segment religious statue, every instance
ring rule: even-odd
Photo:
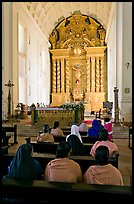
[[[74,102],[77,101],[81,101],[83,98],[83,93],[81,83],[77,78],[75,86],[73,90],[73,96]]]
[[[76,82],[78,80],[80,83],[81,79],[81,75],[83,74],[84,76],[84,74],[80,68],[80,67],[79,63],[77,66],[76,64],[76,69],[74,66],[73,70],[75,70],[75,76]]]

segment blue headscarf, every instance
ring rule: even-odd
[[[94,119],[92,123],[92,127],[90,128],[89,128],[88,132],[88,136],[97,136],[98,138],[99,134],[100,128],[104,128],[103,127],[100,122],[96,119]]]
[[[23,144],[20,146],[19,147],[16,153],[16,154],[11,162],[9,170],[8,177],[21,179],[26,178],[30,179],[34,179],[35,178],[34,165],[33,159],[31,154],[32,152],[32,145],[28,143],[27,144]]]

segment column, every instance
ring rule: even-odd
[[[94,91],[95,93],[95,57],[92,57],[91,60],[91,67],[92,73],[91,71],[92,75],[92,83],[91,81],[92,85],[91,88],[93,93]]]
[[[57,62],[57,93],[60,93],[60,59],[58,59]]]
[[[87,59],[87,93],[91,92],[90,91],[90,68],[91,70],[90,63],[90,57],[88,61]]]
[[[62,58],[61,61],[61,80],[62,78],[61,83],[61,92],[64,93],[65,92],[64,89],[64,85],[65,81],[64,76],[64,58]]]
[[[56,59],[53,59],[52,64],[53,62],[53,67],[52,80],[52,92],[55,93],[56,93]]]
[[[66,60],[66,93],[69,93],[69,69],[68,60]]]
[[[101,61],[100,70],[100,88],[101,90],[99,91],[104,92],[104,80],[105,82],[104,77],[104,57],[101,57]]]
[[[115,113],[114,120],[114,125],[117,125],[115,126],[120,125],[119,120],[119,113],[118,100],[118,91],[117,87],[114,87],[114,110],[115,108],[114,113]]]
[[[99,73],[100,75],[99,70],[99,57],[96,57],[96,92],[99,92],[100,85],[99,80]]]

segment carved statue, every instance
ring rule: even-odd
[[[80,65],[76,65],[76,69],[74,66],[73,69],[74,71],[75,69],[75,77],[76,81],[75,79],[76,82],[78,80],[80,83],[81,79],[81,75],[84,74],[80,68]]]
[[[79,101],[83,99],[83,93],[81,85],[81,83],[77,78],[75,86],[73,90],[73,96],[74,102],[77,101]]]

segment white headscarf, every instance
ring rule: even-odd
[[[67,140],[67,139],[70,135],[74,134],[78,137],[82,144],[82,139],[80,134],[79,131],[79,127],[76,125],[72,125],[71,128],[71,134],[70,133],[67,137],[66,135],[66,142]]]

